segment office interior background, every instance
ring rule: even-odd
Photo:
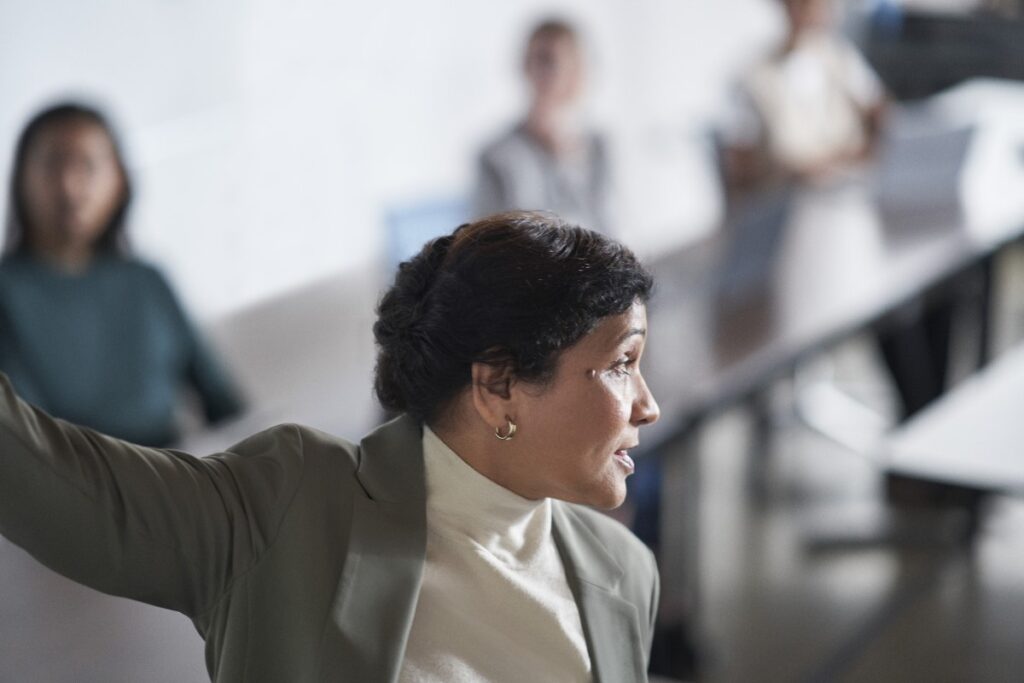
[[[479,148],[520,118],[528,100],[521,70],[524,40],[538,19],[563,16],[580,28],[587,64],[584,116],[608,135],[612,153],[614,235],[652,263],[716,234],[726,215],[713,137],[739,74],[780,40],[785,22],[776,0],[634,0],[328,2],[153,0],[0,0],[0,175],[7,181],[16,136],[33,112],[58,99],[83,99],[109,112],[122,137],[136,187],[128,234],[137,253],[160,267],[253,399],[246,418],[213,434],[194,427],[184,442],[210,451],[270,421],[296,420],[356,438],[382,416],[366,389],[364,401],[334,402],[333,378],[346,376],[345,354],[372,359],[373,304],[412,240],[450,229],[466,217]],[[892,389],[870,340],[852,333],[774,381],[760,396],[773,429],[768,443],[741,405],[721,409],[686,445],[674,441],[657,456],[667,463],[677,448],[701,464],[688,470],[699,493],[697,540],[672,549],[673,503],[660,498],[663,552],[677,556],[698,545],[685,590],[664,577],[669,600],[659,675],[671,680],[807,681],[1015,681],[1023,676],[1024,512],[1012,495],[986,498],[986,519],[970,550],[944,543],[837,543],[808,550],[826,509],[858,528],[882,515],[879,460],[803,419],[798,408],[807,376],[843,384],[879,415],[880,434],[895,426]],[[0,540],[4,566],[26,586],[3,598],[31,614],[34,599],[66,602],[51,618],[13,624],[0,609],[0,679],[99,680],[125,657],[151,680],[204,680],[200,646],[183,619],[154,620],[134,608],[112,606],[110,633],[138,640],[131,656],[107,640],[87,637],[90,610],[100,603],[36,571],[10,543]],[[953,193],[969,197],[973,185],[1000,183],[1002,195],[1024,197],[1024,154],[1022,73],[994,73],[983,65],[956,83],[906,88],[906,107],[944,97],[959,111],[971,110],[974,94],[998,133],[979,137],[956,172]],[[1015,3],[875,1],[833,3],[840,28],[863,46],[869,21],[891,6],[995,26],[992,36],[1016,35],[1020,44],[995,60],[1003,66],[1024,63],[1024,19]],[[1011,244],[996,259],[991,344],[997,355],[1011,352],[1022,335],[1024,288],[1018,247]],[[50,630],[83,644],[71,654],[56,655],[32,635]],[[940,34],[922,48],[940,64],[954,38]],[[1016,170],[994,175],[978,168],[991,156]],[[955,37],[985,53],[985,32]],[[1003,211],[1024,226],[1020,201]]]
[[[767,2],[729,1],[705,7],[687,3],[475,3],[282,3],[94,2],[4,3],[2,81],[7,93],[1,119],[3,171],[7,171],[15,137],[29,115],[45,103],[69,94],[100,103],[120,124],[139,186],[131,233],[139,249],[164,265],[199,316],[210,319],[342,270],[362,268],[386,254],[388,214],[431,202],[462,199],[469,193],[476,149],[518,118],[526,102],[520,67],[524,39],[533,22],[549,14],[570,17],[580,25],[589,59],[587,116],[615,133],[627,206],[622,238],[650,253],[709,228],[717,211],[713,184],[699,158],[699,137],[713,119],[732,73],[781,30],[781,19]]]

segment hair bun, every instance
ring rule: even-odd
[[[394,294],[404,305],[394,308],[389,324],[393,332],[398,334],[407,333],[415,326],[429,306],[430,294],[447,256],[453,240],[453,235],[447,235],[435,239],[428,243],[422,251],[414,257],[400,264],[394,287],[389,294]],[[381,301],[382,309],[385,302]]]
[[[427,243],[419,253],[399,265],[394,284],[378,304],[378,317],[373,327],[374,336],[379,349],[375,385],[376,393],[384,406],[393,410],[407,410],[410,406],[408,394],[409,386],[401,378],[423,370],[412,367],[419,364],[416,349],[420,344],[418,329],[425,314],[430,309],[430,293],[437,280],[454,239],[454,234],[439,237]]]

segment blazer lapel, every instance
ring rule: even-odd
[[[567,505],[555,502],[553,520],[555,540],[562,558],[570,586],[578,605],[593,668],[595,683],[616,683],[626,681],[646,681],[646,663],[637,611],[634,605],[619,596],[618,587],[622,577],[622,570],[601,543]]]
[[[420,424],[410,418],[402,417],[382,427],[363,440],[357,477],[367,496],[355,495],[345,565],[336,590],[321,679],[388,683],[397,680],[416,606],[424,565],[426,536],[424,475]]]

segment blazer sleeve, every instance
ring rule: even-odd
[[[212,606],[234,579],[252,566],[271,543],[302,477],[302,435],[296,426],[283,426],[264,431],[219,454],[200,459],[181,452],[141,447],[56,419],[17,398],[6,377],[0,374],[0,533],[58,573],[106,593],[132,598],[195,616]]]

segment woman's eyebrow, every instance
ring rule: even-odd
[[[625,331],[621,336],[616,339],[616,345],[620,344],[630,337],[635,335],[644,336],[646,335],[646,329],[642,328],[634,327],[636,328],[631,328]]]

